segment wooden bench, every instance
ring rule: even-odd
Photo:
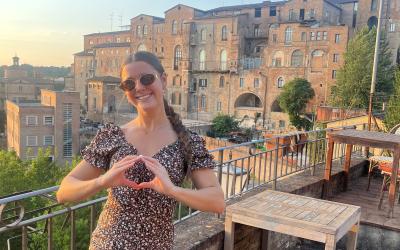
[[[325,243],[325,249],[335,249],[337,241],[347,234],[347,249],[356,249],[356,244],[361,211],[360,207],[351,205],[328,201],[286,193],[268,190],[227,207],[225,221],[225,234],[224,249],[228,250],[234,249],[234,233],[235,223],[242,224],[263,229],[262,245],[261,249],[267,249],[272,246],[268,231],[277,232],[320,242]]]

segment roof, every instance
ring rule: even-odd
[[[231,11],[244,9],[249,8],[257,8],[265,6],[267,4],[261,3],[258,3],[254,4],[250,4],[238,5],[228,6],[220,7],[208,10],[207,12],[212,12],[227,11]]]
[[[324,0],[324,3],[325,1],[328,5],[329,4],[334,7],[340,10],[343,10],[335,3],[334,3],[330,0]]]
[[[122,47],[130,47],[130,43],[128,42],[125,42],[121,43],[108,43],[98,44],[92,47],[95,48],[105,48]]]
[[[93,56],[94,55],[92,51],[90,51],[86,50],[85,52],[85,50],[80,52],[74,54],[74,55],[79,56]]]
[[[92,33],[84,35],[85,36],[100,35],[112,35],[116,34],[115,35],[119,34],[130,33],[130,30],[125,30],[121,31],[117,31],[107,32],[102,32]]]
[[[154,23],[155,22],[159,21],[157,22],[161,22],[165,21],[165,19],[161,17],[154,16],[145,14],[140,14],[132,18],[131,19],[131,20],[137,18],[141,16],[145,16],[153,18]]]
[[[116,77],[110,76],[97,76],[93,77],[89,79],[87,79],[88,82],[93,81],[97,81],[109,83],[120,83],[121,79]]]
[[[163,12],[165,13],[179,6],[183,6],[184,7],[193,9],[197,11],[203,12],[207,12],[206,11],[192,7],[187,5],[182,4],[178,4],[170,8]]]

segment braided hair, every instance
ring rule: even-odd
[[[175,113],[174,109],[170,106],[165,98],[163,98],[164,103],[164,107],[166,115],[173,128],[176,133],[181,146],[181,150],[183,151],[184,155],[184,170],[185,174],[188,174],[189,169],[188,167],[192,160],[192,155],[191,144],[190,133],[187,128],[183,125],[182,121],[177,113]],[[161,63],[157,57],[153,54],[149,52],[141,51],[129,56],[124,63],[121,68],[121,74],[125,65],[135,62],[144,62],[150,65],[161,75],[165,73],[165,71]]]

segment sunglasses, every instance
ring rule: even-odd
[[[131,91],[135,89],[137,80],[139,80],[142,85],[144,86],[148,86],[152,84],[158,77],[157,75],[151,74],[143,74],[145,75],[141,75],[139,79],[132,78],[128,78],[120,83],[120,88],[125,91]]]

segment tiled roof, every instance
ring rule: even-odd
[[[122,47],[130,47],[130,43],[126,42],[122,42],[124,43],[108,43],[98,44],[93,47],[94,48],[105,48]]]

